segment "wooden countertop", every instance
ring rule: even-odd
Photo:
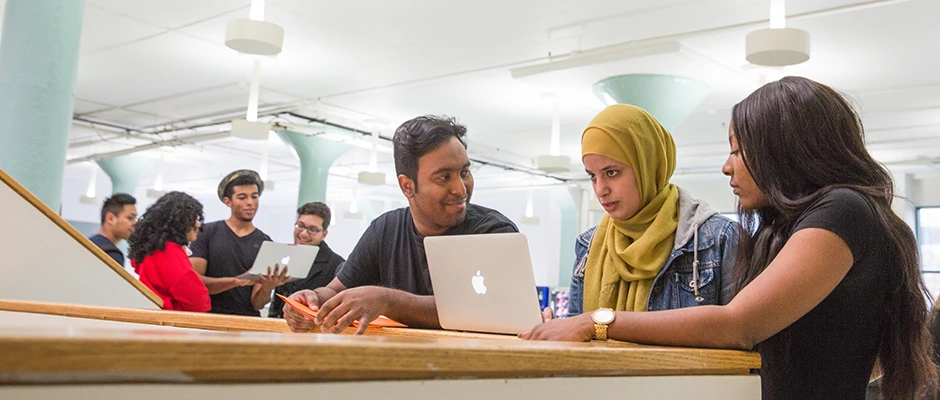
[[[265,382],[366,381],[400,379],[477,378],[504,378],[574,376],[710,375],[746,374],[760,366],[760,357],[755,352],[647,346],[618,342],[569,343],[521,341],[511,336],[397,328],[370,329],[366,336],[286,333],[286,324],[281,320],[144,310],[124,310],[43,303],[0,301],[0,309],[60,315],[205,329],[225,329],[230,331],[154,330],[115,323],[115,329],[63,327],[35,329],[0,327],[0,383],[115,382]],[[100,313],[108,314],[108,318],[91,316]]]
[[[569,343],[479,339],[265,333],[257,332],[212,332],[63,328],[58,329],[22,330],[0,329],[0,383],[79,381],[96,378],[114,381],[123,376],[133,381],[258,382],[461,378],[501,378],[571,376],[693,375],[745,374],[760,365],[759,356],[751,352],[642,346],[625,343]]]

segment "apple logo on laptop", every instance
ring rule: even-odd
[[[486,294],[486,287],[484,284],[484,278],[481,274],[479,270],[478,270],[475,276],[472,277],[472,285],[474,289],[477,294]]]
[[[286,266],[290,263],[290,256],[285,256],[285,257],[281,259],[281,265]]]

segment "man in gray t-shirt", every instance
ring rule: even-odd
[[[401,191],[408,200],[409,207],[388,212],[377,218],[365,232],[337,277],[325,287],[293,293],[292,299],[319,309],[316,321],[310,320],[288,306],[283,309],[285,318],[293,332],[309,331],[320,321],[323,331],[340,332],[356,321],[360,323],[357,333],[363,333],[370,322],[381,314],[412,327],[440,328],[422,240],[428,236],[506,232],[518,232],[516,226],[499,212],[469,203],[474,186],[465,141],[466,128],[449,117],[422,116],[405,122],[397,129],[393,139],[396,170]]]

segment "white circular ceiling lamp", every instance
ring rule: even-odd
[[[164,154],[160,154],[159,164],[153,187],[152,189],[148,189],[146,194],[148,198],[158,199],[163,196],[166,192],[164,190]]]
[[[785,0],[771,0],[770,27],[751,32],[746,37],[746,58],[751,64],[772,67],[780,67],[799,64],[810,59],[810,34],[803,30],[785,27]]]
[[[358,183],[366,185],[384,185],[386,182],[386,174],[377,170],[377,161],[378,139],[381,129],[388,127],[383,121],[371,118],[363,121],[363,125],[371,131],[371,145],[369,166],[367,171],[360,171],[358,174]]]
[[[226,29],[226,38],[225,42],[226,46],[241,53],[264,56],[273,56],[281,53],[284,37],[284,29],[274,23],[263,21],[258,21],[250,19],[238,19],[228,22]]]
[[[273,23],[264,21],[264,0],[252,0],[249,19],[238,19],[230,21],[226,28],[226,46],[242,54],[252,56],[253,62],[249,99],[246,118],[233,120],[231,132],[233,137],[255,140],[269,140],[270,124],[257,122],[260,85],[260,73],[262,57],[278,55],[282,49],[284,34],[284,29]],[[262,170],[267,170],[266,166],[262,166]]]
[[[344,213],[344,219],[355,219],[359,220],[363,219],[363,215],[358,209],[358,185],[354,186],[353,187],[350,202],[350,206],[348,211]]]
[[[570,172],[571,161],[569,157],[560,155],[560,104],[561,97],[553,93],[547,93],[540,96],[544,99],[552,101],[553,107],[550,149],[550,153],[546,155],[541,155],[536,158],[536,167],[540,170],[549,173]]]
[[[80,202],[86,204],[90,204],[97,205],[99,200],[96,195],[97,170],[98,166],[96,162],[90,162],[92,167],[88,185],[86,191],[84,195],[80,196]]]
[[[539,225],[539,217],[534,215],[533,198],[533,190],[531,186],[527,190],[527,200],[526,204],[525,213],[520,219],[521,223],[529,225]]]
[[[262,57],[269,57],[277,55],[282,51],[284,35],[284,29],[278,25],[264,20],[265,0],[251,0],[249,19],[238,19],[230,21],[226,27],[225,45],[239,53],[251,56],[253,64],[248,105],[245,119],[233,119],[231,126],[231,136],[238,138],[264,141],[259,175],[263,181],[267,190],[272,190],[275,186],[274,181],[268,179],[268,163],[271,127],[269,123],[257,122],[260,87],[260,76]]]

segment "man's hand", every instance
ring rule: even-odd
[[[307,332],[313,329],[317,321],[309,319],[303,314],[293,309],[286,301],[282,309],[284,317],[292,332]],[[306,305],[312,309],[317,310],[319,306],[319,298],[316,292],[312,290],[302,290],[292,294],[289,298],[293,300]]]
[[[237,287],[248,286],[254,285],[256,282],[252,280],[242,279],[235,277],[227,277],[223,278],[215,278],[218,283],[217,287],[218,289],[218,293],[226,291]]]
[[[275,264],[273,272],[270,266],[267,269],[267,274],[263,275],[259,275],[261,290],[262,290],[268,293],[275,288],[282,285],[290,280],[292,278],[287,275],[288,271],[288,267],[286,265],[281,271],[278,264]]]
[[[321,331],[325,332],[340,333],[356,321],[360,322],[355,334],[363,334],[369,326],[367,325],[381,315],[386,314],[386,307],[388,303],[389,289],[375,286],[364,286],[345,290],[334,296],[322,305],[317,316],[317,320],[322,321]]]
[[[541,340],[582,342],[589,341],[594,337],[594,325],[590,314],[582,314],[580,315],[563,319],[551,320],[538,325],[529,331],[519,335],[519,338],[526,340]]]

